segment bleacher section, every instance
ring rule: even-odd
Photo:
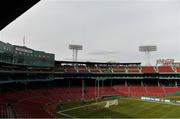
[[[92,73],[97,73],[101,71],[97,69],[96,69],[90,69],[91,74]]]
[[[85,65],[78,65],[76,68],[78,72],[84,73],[88,73],[89,71]]]
[[[174,67],[176,71],[176,72],[180,72],[180,67]]]
[[[125,66],[121,66],[115,65],[110,67],[112,68],[112,72],[117,73],[127,72],[126,71],[126,70]]]
[[[105,73],[142,73],[176,73],[180,72],[180,67],[170,66],[152,66],[128,65],[122,66],[124,65],[91,65],[87,65],[83,64],[85,65],[57,65],[53,68],[55,69],[47,68],[34,68],[16,67],[6,66],[8,67],[3,66],[0,68],[0,72],[14,72],[21,73],[19,72],[34,73],[40,73],[44,72],[47,73],[51,73],[56,72],[56,73],[60,72],[62,73],[67,72],[74,73],[72,72],[78,73],[76,72],[85,73]]]
[[[57,88],[48,88],[38,89],[27,91],[12,92],[0,94],[0,117],[8,118],[34,118],[34,117],[38,118],[42,118],[47,117],[51,118],[52,116],[46,111],[45,106],[48,103],[60,100],[61,99],[68,99],[77,100],[82,99],[82,91],[81,87],[70,87],[72,88],[64,87],[61,87]],[[104,96],[117,95],[122,95],[135,97],[148,96],[162,96],[166,94],[175,92],[179,90],[180,90],[180,88],[176,87],[170,87],[150,86],[130,86],[117,85],[113,86],[104,86],[99,88],[99,95],[100,97]],[[91,99],[96,98],[94,97],[98,95],[98,89],[92,86],[93,87],[86,87],[85,90],[85,98],[87,99]]]
[[[178,87],[164,87],[165,93],[168,94],[173,93],[180,90],[180,88]]]
[[[83,72],[88,73],[86,72],[99,73],[97,72],[102,73],[100,72],[105,73],[141,73],[139,72],[146,73],[161,73],[176,72],[180,72],[180,67],[166,66],[137,66],[129,65],[131,66],[126,65],[128,66],[114,65],[107,66],[99,65],[101,66],[89,65],[91,66],[87,65],[88,66],[84,65],[72,66],[65,65],[57,68],[55,68],[55,72]]]
[[[115,73],[119,73],[126,72],[125,68],[124,70],[122,69],[113,69],[114,74]]]
[[[136,72],[137,73],[141,71],[138,69],[128,69],[127,72],[129,73],[134,72],[135,73]]]
[[[132,72],[136,72],[136,73],[140,72],[139,66],[127,66],[127,72],[130,72],[128,73]]]
[[[95,87],[87,87],[86,89],[85,98],[89,99],[93,99],[96,95],[96,91],[95,93],[96,90]]]
[[[101,95],[104,96],[114,95],[118,95],[119,94],[117,90],[116,91],[113,87],[107,86],[102,87],[104,88],[100,88]]]
[[[156,73],[155,67],[151,66],[143,66],[140,68],[142,68],[141,72],[146,73]]]
[[[171,66],[159,66],[157,67],[158,71],[159,72],[174,72]]]
[[[118,94],[129,96],[135,97],[148,96],[164,96],[166,94],[175,92],[179,90],[180,90],[180,88],[178,87],[169,87],[153,86],[128,86],[130,87],[126,86],[114,86],[112,87],[120,93]]]
[[[165,94],[165,90],[164,92],[163,87],[157,86],[150,86],[146,87],[148,97],[149,96],[163,96]]]
[[[60,99],[80,99],[81,97],[81,88],[79,87],[74,87],[70,88],[57,88],[41,89],[29,91],[19,92],[14,92],[4,93],[0,95],[1,102],[0,105],[0,117],[4,117],[4,118],[8,117],[13,118],[49,118],[53,117],[46,112],[48,111],[45,111],[44,107],[47,103],[59,100]],[[9,105],[11,106],[6,106]]]
[[[180,90],[180,87],[163,87],[166,86],[179,86],[180,84],[179,79],[180,67],[168,66],[141,66],[140,63],[126,63],[122,64],[118,63],[82,63],[62,62],[57,61],[55,67],[48,68],[32,67],[10,66],[6,66],[6,67],[2,64],[4,67],[1,66],[0,70],[1,74],[0,79],[0,84],[2,84],[2,89],[0,90],[4,93],[0,93],[0,117],[8,118],[31,118],[35,117],[37,118],[52,117],[52,115],[48,113],[47,109],[54,109],[57,105],[48,107],[47,104],[51,102],[58,101],[62,99],[67,100],[78,100],[82,99],[82,89],[81,85],[84,83],[85,88],[84,91],[84,99],[93,99],[97,96],[101,97],[106,96],[120,95],[127,96],[135,97],[148,96],[163,96],[167,94],[173,93]],[[19,90],[19,85],[26,88],[27,90],[18,91],[14,91],[14,90],[13,87],[7,88],[11,84]],[[98,94],[98,88],[94,86],[97,79],[100,83],[99,92]],[[45,88],[30,89],[37,84],[40,86],[45,86]],[[13,91],[14,92],[8,92],[9,90]]]
[[[129,88],[130,87],[121,85],[117,85],[112,87],[116,90],[117,90],[120,95],[123,95],[128,96],[129,92]]]
[[[144,86],[132,86],[128,87],[130,88],[130,94],[129,95],[133,97],[136,97],[147,96],[147,94],[146,90]]]

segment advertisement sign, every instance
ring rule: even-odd
[[[156,65],[169,66],[173,64],[174,63],[174,59],[159,59],[156,61]]]

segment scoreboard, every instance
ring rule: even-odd
[[[34,50],[24,46],[20,46],[12,45],[8,43],[4,43],[0,41],[0,62],[5,63],[13,64],[16,65],[33,66],[50,67],[54,67],[55,54],[47,53],[43,51],[40,51]]]

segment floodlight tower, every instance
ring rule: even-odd
[[[82,45],[74,45],[70,44],[69,47],[69,49],[73,51],[73,62],[77,62],[77,61],[78,50],[82,50],[83,49]],[[84,102],[85,90],[85,82],[83,78],[82,81],[82,90],[81,91],[82,95],[82,99]],[[77,63],[75,65],[77,69]]]
[[[76,62],[77,62],[77,60],[78,50],[82,50],[83,49],[82,45],[74,45],[70,44],[69,47],[69,49],[73,51],[73,55],[72,53],[73,57],[73,61]]]
[[[139,46],[139,50],[140,52],[144,52],[145,54],[146,60],[145,65],[148,65],[146,66],[150,65],[150,52],[157,51],[157,46],[152,46],[148,45],[150,46]]]

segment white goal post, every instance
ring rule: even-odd
[[[118,105],[118,99],[114,99],[116,100],[109,100],[107,101],[105,106],[103,107],[105,108],[109,108],[109,107],[114,105]]]

